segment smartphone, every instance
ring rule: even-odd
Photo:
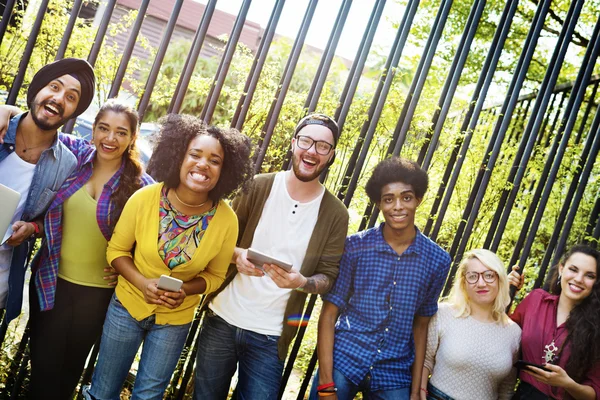
[[[274,264],[280,267],[286,271],[290,272],[292,268],[291,264],[282,260],[280,260],[265,254],[255,249],[249,248],[247,254],[247,259],[251,262],[258,268],[262,270],[263,264]]]
[[[165,275],[161,275],[159,279],[158,285],[157,285],[159,289],[171,292],[179,292],[182,286],[183,282],[182,280]]]
[[[532,366],[543,370],[546,371],[550,372],[552,371],[547,368],[546,368],[542,365],[537,364],[529,362],[523,360],[519,360],[513,365],[518,369],[523,369],[529,367],[527,366]]]

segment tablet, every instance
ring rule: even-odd
[[[2,205],[0,208],[0,245],[4,244],[9,239],[12,234],[11,223],[18,206],[21,197],[20,193],[4,185],[0,184],[0,202]]]
[[[255,249],[249,248],[247,254],[247,259],[251,262],[258,268],[262,270],[263,264],[274,264],[289,272],[291,271],[292,265],[287,262],[265,254]]]
[[[542,365],[529,362],[522,360],[518,360],[514,365],[516,368],[521,369],[527,368],[528,366],[532,366],[543,370],[546,371],[550,372],[552,371],[546,368]]]

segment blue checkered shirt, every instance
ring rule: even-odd
[[[411,366],[414,359],[413,320],[416,315],[427,317],[433,316],[437,311],[437,302],[447,276],[451,260],[449,255],[435,243],[418,231],[412,244],[399,256],[383,238],[383,223],[379,226],[350,236],[346,239],[344,252],[340,265],[340,274],[332,290],[322,298],[340,308],[340,315],[336,325],[334,351],[334,367],[355,384],[360,384],[367,374],[371,375],[370,390],[387,390],[411,387]]]

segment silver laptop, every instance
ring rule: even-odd
[[[11,224],[14,214],[17,209],[21,196],[19,192],[0,184],[0,239],[1,237],[0,245],[4,243],[12,234]]]

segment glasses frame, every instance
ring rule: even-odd
[[[334,145],[326,141],[320,140],[315,140],[310,137],[306,135],[296,135],[295,138],[297,139],[296,142],[299,148],[303,150],[310,150],[310,148],[314,146],[315,148],[315,152],[320,155],[325,156],[330,154],[332,149],[334,148]],[[318,143],[324,143],[328,145],[329,145],[329,150],[325,153],[320,152],[317,146]],[[300,143],[300,142],[299,138],[311,140],[311,144],[307,147],[303,147]]]
[[[464,275],[465,281],[470,284],[475,284],[479,282],[480,276],[486,283],[490,284],[495,282],[499,277],[497,272],[492,270],[487,270],[483,272],[473,272],[475,271],[469,272],[465,272]],[[471,283],[467,277],[468,274],[477,274],[477,279],[472,282]],[[495,275],[493,275],[493,279],[490,281],[484,278],[486,277],[483,275],[489,272],[491,272]]]

